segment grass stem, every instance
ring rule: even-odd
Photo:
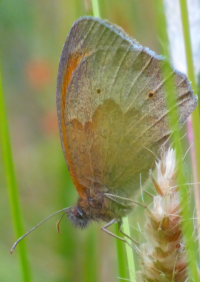
[[[6,112],[4,104],[3,91],[1,75],[1,69],[0,72],[0,137],[2,150],[3,160],[4,164],[9,198],[11,211],[14,227],[16,238],[19,238],[23,234],[22,221],[18,197],[18,193],[16,180],[14,171],[14,167],[12,157],[10,141],[9,134],[8,125],[6,116]],[[30,274],[29,266],[24,240],[19,245],[19,250],[21,266],[22,269],[23,281],[27,282],[31,281]]]
[[[127,244],[126,245],[126,249],[127,257],[128,267],[130,282],[136,282],[136,278],[135,265],[134,261],[133,252],[132,248]],[[123,218],[123,232],[129,236],[130,237],[131,237],[130,232],[128,217],[124,217],[126,218]],[[131,246],[132,243],[127,237],[126,239]]]
[[[93,15],[95,17],[100,18],[100,14],[99,1],[97,0],[92,0]]]
[[[117,253],[118,261],[118,269],[119,277],[123,279],[128,279],[127,266],[126,253],[125,249],[125,245],[123,241],[117,239],[116,242]],[[115,232],[118,237],[122,236],[118,229],[118,224],[115,224]]]
[[[191,82],[194,92],[197,96],[198,92],[198,91],[194,68],[192,50],[190,36],[190,31],[188,15],[187,8],[187,2],[184,0],[180,1],[181,17],[183,30],[185,47],[186,53],[187,69],[188,77]],[[192,118],[193,138],[195,150],[195,158],[191,165],[196,166],[196,168],[193,167],[193,175],[196,169],[197,171],[196,183],[200,181],[200,148],[199,144],[200,140],[200,118],[199,113],[200,105],[198,100],[198,105],[192,114]],[[197,217],[199,218],[200,213],[199,198],[198,199],[199,191],[197,185],[196,184],[195,191],[195,199],[196,203]]]
[[[191,279],[196,282],[199,281],[198,276],[198,272],[196,264],[196,244],[194,241],[193,234],[194,228],[191,220],[188,220],[193,217],[188,203],[188,188],[184,185],[185,181],[185,177],[182,159],[183,157],[181,145],[180,140],[181,140],[179,131],[178,122],[177,124],[178,118],[177,111],[175,110],[171,112],[169,118],[170,126],[173,133],[173,137],[174,147],[176,151],[176,157],[178,165],[178,184],[180,184],[181,189],[179,189],[180,198],[181,200],[183,229],[187,252],[187,257],[189,264],[189,268]],[[161,42],[160,47],[161,53],[169,60],[170,56],[169,49],[169,45],[167,31],[166,21],[164,13],[164,9],[163,0],[156,0],[155,2],[157,21],[158,35]],[[175,88],[173,84],[173,80],[169,80],[169,82],[165,84],[165,89],[167,94],[166,99],[167,104],[170,109],[175,105]],[[166,79],[171,71],[171,68],[169,64],[165,64],[167,65],[163,69],[163,78]]]

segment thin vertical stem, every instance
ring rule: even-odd
[[[181,11],[182,26],[183,28],[184,40],[186,52],[186,57],[188,73],[188,77],[191,82],[192,86],[193,89],[195,94],[197,93],[197,87],[194,69],[192,55],[192,50],[190,38],[189,22],[187,10],[187,5],[186,0],[179,0]]]
[[[131,282],[135,282],[135,269],[133,256],[132,249],[126,244],[127,261],[128,261],[129,272],[130,280]],[[124,258],[123,251],[121,244],[121,242],[117,242],[117,246],[118,260],[120,277],[122,278],[126,278],[122,276],[124,276],[126,275],[125,266],[124,268],[125,264]],[[100,18],[100,13],[98,0],[92,0],[93,14],[93,16]],[[127,216],[124,220],[123,228],[125,233],[130,236],[129,223],[128,225],[128,220]],[[131,245],[131,242],[130,243]]]
[[[193,59],[191,43],[190,36],[190,30],[187,9],[187,3],[185,0],[181,0],[180,3],[181,14],[183,31],[184,36],[185,48],[186,52],[187,70],[189,80],[190,80],[195,94],[198,94],[198,89],[197,85],[196,80],[193,63]],[[195,156],[192,157],[192,161],[194,180],[195,178],[195,171],[197,171],[196,180],[197,184],[200,180],[200,148],[199,144],[200,140],[200,118],[199,113],[200,105],[198,100],[198,105],[192,114],[192,118],[193,138],[195,150]],[[195,185],[194,190],[195,188],[195,198],[197,214],[198,221],[200,221],[199,216],[200,216],[199,195],[199,190],[198,185]],[[200,243],[200,238],[199,241]]]
[[[176,156],[179,169],[178,172],[178,182],[180,186],[179,192],[180,196],[182,211],[182,218],[183,230],[186,243],[187,255],[188,260],[189,264],[189,268],[191,279],[196,282],[199,281],[198,277],[198,273],[196,263],[196,245],[194,241],[193,234],[194,229],[191,221],[192,215],[188,202],[188,191],[185,185],[185,179],[183,166],[182,161],[182,150],[180,141],[180,137],[179,128],[177,123],[178,119],[177,110],[172,110],[169,118],[170,126],[172,130],[173,134],[174,147],[176,151]],[[161,52],[169,61],[169,44],[168,40],[166,22],[164,14],[164,9],[163,0],[156,0],[155,3],[157,19],[158,35],[161,40],[162,44],[160,46]],[[175,98],[175,89],[173,80],[169,80],[165,85],[165,89],[167,94],[166,97],[167,106],[171,109],[176,103]],[[169,64],[165,64],[167,65],[163,69],[163,78],[166,79],[171,72],[171,68]]]
[[[97,279],[97,270],[95,266],[95,270],[91,271],[90,266],[87,267],[89,267],[85,274],[85,281],[94,281],[94,278]],[[88,249],[88,251],[89,249],[91,254],[92,250],[94,253],[96,242],[96,235],[94,232],[93,234],[91,233],[89,237],[88,236],[89,241],[87,245]],[[92,0],[93,17],[94,16],[99,18],[100,17],[100,13],[98,0]],[[97,265],[97,257],[95,258],[90,255],[89,260],[90,264],[92,261],[93,265]],[[91,236],[93,237],[91,241]]]
[[[193,88],[195,94],[197,94],[197,86],[195,74],[193,64],[193,60],[191,44],[190,38],[189,25],[187,10],[187,4],[185,0],[181,0],[180,3],[182,22],[185,44],[186,56],[188,77],[191,82],[191,84]],[[200,148],[199,144],[200,138],[200,126],[199,111],[199,107],[196,107],[192,114],[192,121],[193,127],[194,139],[196,155],[197,165],[198,177],[198,181],[200,181]]]
[[[197,167],[196,156],[195,147],[193,146],[194,142],[194,136],[192,126],[192,119],[191,115],[188,119],[187,126],[187,133],[190,147],[191,147],[190,151],[191,159],[192,169],[194,184],[194,194],[196,207],[197,225],[198,226],[200,226],[200,200],[199,187],[198,178]],[[198,235],[198,239],[199,245],[200,247],[200,238]],[[199,257],[200,255],[200,249],[199,251]],[[198,231],[198,227],[197,230],[198,234],[199,233]]]
[[[19,238],[23,234],[22,221],[19,204],[18,195],[17,185],[14,171],[14,167],[12,157],[10,141],[9,136],[8,125],[6,115],[6,110],[5,110],[3,94],[1,74],[1,69],[0,71],[0,136],[4,166],[5,166],[5,171],[7,182],[8,191],[11,211],[14,227],[16,237]],[[19,249],[20,259],[23,277],[23,282],[27,282],[31,281],[30,276],[29,264],[28,261],[25,247],[25,243],[23,240],[19,245]]]
[[[130,282],[136,282],[135,267],[134,259],[133,255],[133,251],[131,247],[127,244],[126,245],[126,249],[127,257],[128,267]],[[129,236],[130,238],[130,231],[129,226],[128,217],[124,217],[126,218],[123,218],[123,232]],[[126,239],[131,246],[132,243],[127,237]]]
[[[93,15],[95,17],[100,18],[100,11],[99,4],[98,0],[92,0]]]
[[[127,279],[127,264],[125,248],[125,243],[120,240],[116,240],[116,244],[118,260],[118,267],[119,277],[123,279]],[[115,231],[117,236],[122,236],[118,229],[118,224],[115,224]]]

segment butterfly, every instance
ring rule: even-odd
[[[162,70],[168,62],[152,51],[142,46],[128,35],[119,27],[101,19],[90,17],[82,17],[74,23],[68,35],[63,48],[59,64],[56,97],[58,124],[63,153],[72,179],[79,196],[77,204],[73,207],[62,209],[75,226],[82,228],[87,227],[90,222],[103,220],[107,224],[101,229],[110,234],[106,227],[118,222],[120,228],[123,217],[133,209],[131,204],[140,187],[140,179],[144,183],[148,177],[149,170],[153,168],[156,158],[162,145],[168,141],[172,133],[169,124],[169,116],[172,109],[167,108],[165,85],[169,80],[173,80],[176,91],[176,107],[180,124],[184,123],[189,115],[196,108],[197,98],[193,93],[189,81],[185,75],[171,68],[171,72],[167,79],[163,79]]]

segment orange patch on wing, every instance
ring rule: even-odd
[[[72,180],[78,193],[81,198],[86,198],[86,187],[82,186],[77,180],[71,167],[71,163],[68,146],[67,145],[66,131],[65,124],[65,117],[64,119],[65,113],[65,98],[67,94],[67,88],[69,84],[72,75],[77,66],[80,62],[81,60],[84,56],[74,53],[76,54],[71,54],[69,57],[67,66],[66,71],[63,75],[62,91],[61,104],[62,113],[61,120],[61,124],[63,137],[63,141],[67,160],[68,164],[68,166]]]

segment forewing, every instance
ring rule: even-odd
[[[155,158],[161,146],[169,137],[171,133],[168,122],[169,111],[166,106],[164,86],[166,82],[162,79],[161,69],[166,62],[154,53],[136,43],[118,30],[101,20],[89,18],[81,18],[72,28],[65,44],[61,58],[59,69],[57,96],[58,118],[63,150],[66,159],[74,182],[80,196],[84,196],[85,187],[90,188],[91,194],[101,190],[128,196],[134,193],[139,187],[141,177],[143,182],[147,178],[149,170],[155,162]],[[184,75],[173,70],[167,80],[173,79],[176,85],[177,95],[177,105],[181,124],[187,117],[196,106],[196,99],[192,93],[189,83]]]

